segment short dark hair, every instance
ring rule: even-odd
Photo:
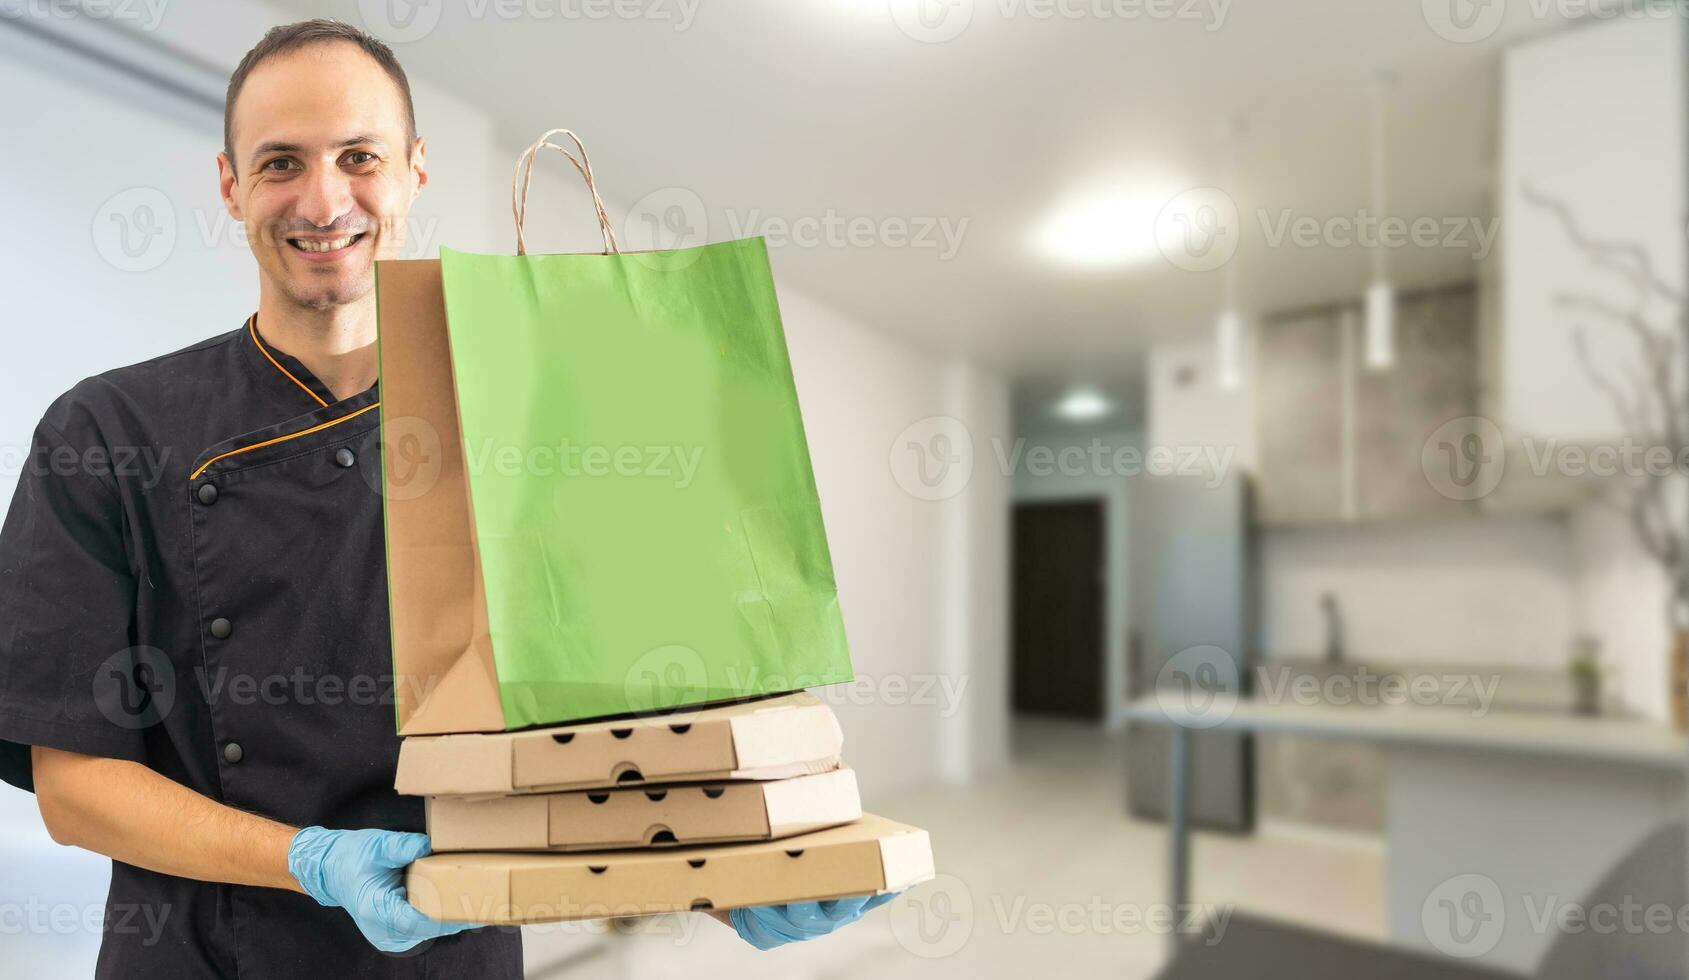
[[[224,120],[224,151],[234,169],[234,155],[232,149],[232,115],[235,103],[250,73],[266,59],[295,51],[314,44],[337,42],[351,43],[375,60],[396,84],[405,107],[407,151],[417,137],[414,103],[406,74],[390,47],[378,39],[350,25],[331,19],[319,18],[271,28],[242,59],[231,76],[226,93]]]

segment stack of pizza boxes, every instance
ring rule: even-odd
[[[842,763],[843,733],[830,707],[812,693],[802,691],[719,705],[502,733],[413,736],[403,739],[396,786],[401,793],[426,797],[427,828],[435,853],[413,864],[406,878],[411,903],[439,920],[515,924],[732,908],[898,891],[934,875],[928,834],[861,810],[855,771]]]

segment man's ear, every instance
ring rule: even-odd
[[[425,138],[418,136],[411,151],[410,167],[415,178],[415,184],[412,196],[412,203],[418,197],[423,186],[427,183],[428,177],[425,159],[426,147]]]
[[[217,156],[220,195],[230,216],[239,221],[244,220],[238,194],[238,180],[233,168],[225,153],[220,151]]]

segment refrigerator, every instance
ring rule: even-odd
[[[1134,480],[1129,490],[1127,532],[1130,561],[1128,584],[1130,619],[1127,647],[1127,694],[1134,699],[1154,696],[1158,682],[1200,683],[1212,691],[1250,695],[1257,600],[1250,485],[1246,476],[1233,472],[1217,482],[1207,477],[1149,476]],[[1254,756],[1251,736],[1220,731],[1192,731],[1188,811],[1192,826],[1236,832],[1250,832],[1254,821]],[[1164,724],[1132,722],[1127,733],[1127,806],[1133,817],[1164,820],[1168,809],[1170,729]],[[1201,658],[1205,670],[1184,671],[1193,656]],[[1190,651],[1171,670],[1163,670],[1181,651]]]

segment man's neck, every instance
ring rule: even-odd
[[[373,293],[354,303],[321,310],[303,308],[278,297],[271,297],[266,289],[260,300],[257,327],[265,343],[297,359],[327,387],[337,401],[359,394],[369,388],[377,379],[376,316]]]

